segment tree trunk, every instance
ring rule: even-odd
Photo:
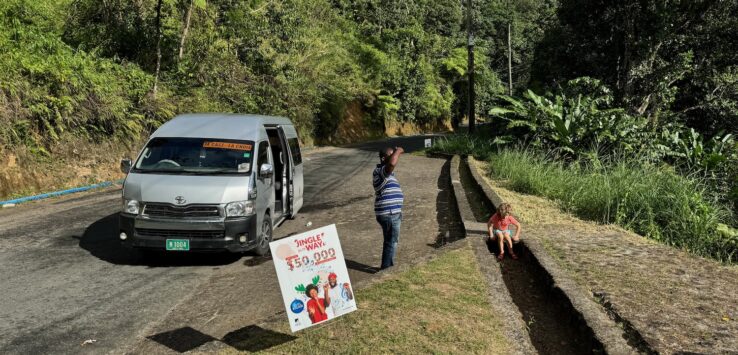
[[[512,96],[513,92],[512,66],[512,58],[511,35],[511,23],[508,23],[507,43],[508,45],[508,92],[509,96]]]
[[[468,132],[471,134],[475,133],[475,99],[474,74],[475,76],[474,67],[474,47],[472,10],[472,0],[467,0],[467,38],[468,60],[467,73],[468,77]]]
[[[187,11],[186,16],[185,24],[182,35],[179,50],[178,59],[180,62],[183,56],[185,42],[188,34],[189,29],[191,21],[191,17],[194,4],[194,0],[190,0],[190,4]]]
[[[623,40],[622,59],[621,65],[618,69],[618,97],[620,104],[624,105],[628,103],[631,97],[632,79],[631,67],[632,67],[632,47],[635,37],[635,27],[634,18],[635,14],[633,10],[633,5],[627,4],[624,10],[624,22],[622,40]],[[630,110],[632,113],[633,109],[631,106]]]
[[[153,97],[156,98],[158,90],[158,83],[160,71],[162,54],[161,53],[161,41],[162,37],[161,24],[161,14],[162,0],[157,0],[156,17],[157,44],[156,46],[157,56],[155,74],[155,80],[153,90]]]

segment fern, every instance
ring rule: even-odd
[[[526,127],[533,131],[537,129],[538,125],[535,123],[530,121],[519,119],[513,119],[515,120],[510,120],[508,123],[507,128]]]

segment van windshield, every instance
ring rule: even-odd
[[[247,174],[251,172],[251,165],[254,145],[252,141],[229,140],[222,139],[188,138],[154,138],[147,144],[135,165],[133,171],[143,173],[152,172],[178,174],[176,173],[205,174]]]

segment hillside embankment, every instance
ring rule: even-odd
[[[72,139],[61,141],[49,148],[49,156],[38,156],[23,148],[13,148],[0,149],[0,199],[22,196],[108,181],[121,179],[124,175],[120,172],[119,165],[121,158],[134,156],[144,141],[142,137],[127,143],[118,141],[100,142],[90,142]]]

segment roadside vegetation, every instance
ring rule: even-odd
[[[301,137],[307,144],[332,138],[349,105],[356,108],[367,129],[383,129],[385,121],[407,122],[421,126],[462,115],[466,55],[461,4],[457,1],[293,0],[280,1],[182,0],[99,1],[93,0],[9,0],[0,2],[0,122],[0,149],[29,149],[39,157],[52,157],[54,144],[78,136],[90,142],[117,139],[126,144],[181,112],[237,112],[283,115],[291,118],[298,126]],[[477,52],[479,96],[482,107],[491,108],[492,95],[502,92],[502,83],[490,68],[493,43],[480,39]]]
[[[408,122],[420,126],[443,120],[462,121],[467,108],[466,7],[457,0],[281,0],[143,0],[135,1],[53,0],[47,1],[9,0],[0,2],[0,151],[23,160],[59,161],[78,147],[102,156],[101,143],[134,146],[146,134],[178,113],[203,111],[248,112],[289,116],[296,124],[304,144],[333,141],[350,107],[364,130],[382,131],[387,122]],[[734,1],[697,1],[667,2],[630,0],[605,3],[577,0],[479,0],[469,9],[474,23],[476,111],[489,123],[488,131],[457,145],[467,153],[522,146],[561,166],[650,166],[644,169],[668,170],[701,186],[695,192],[735,215],[738,210],[738,45],[738,4]],[[42,174],[55,175],[78,158],[74,157]],[[0,169],[0,181],[11,181]]]
[[[528,90],[521,98],[501,97],[503,104],[489,111],[494,118],[474,136],[460,134],[438,141],[430,151],[469,155],[488,161],[492,177],[506,180],[508,187],[516,191],[545,197],[556,201],[561,208],[582,218],[602,223],[613,223],[655,240],[729,263],[738,262],[738,232],[735,227],[738,158],[733,134],[726,134],[707,140],[693,129],[674,125],[655,126],[645,116],[631,115],[621,108],[613,108],[609,89],[591,78],[581,78],[569,82],[561,92],[540,96]],[[583,85],[599,95],[584,95]]]
[[[296,339],[285,342],[283,333],[289,332],[289,326],[281,319],[260,326],[268,330],[262,337],[249,337],[228,343],[237,349],[265,349],[266,353],[478,353],[508,354],[513,349],[504,336],[502,322],[492,310],[486,285],[473,252],[468,248],[449,252],[426,264],[416,266],[406,272],[391,276],[375,284],[355,292],[359,310],[335,320],[295,334]]]
[[[600,161],[580,161],[570,164],[548,159],[531,151],[505,150],[490,157],[491,176],[506,180],[510,188],[516,191],[545,197],[554,200],[565,210],[585,219],[620,225],[641,235],[702,255],[710,256],[726,262],[735,262],[738,258],[738,234],[725,233],[725,224],[731,222],[729,211],[712,198],[703,180],[680,176],[668,167],[659,167],[634,160],[623,159],[604,164]]]
[[[109,0],[0,0],[0,185],[0,196],[45,190],[116,177],[116,160],[137,150],[143,137],[177,114],[188,112],[241,112],[289,116],[296,124],[303,145],[342,142],[381,136],[394,127],[407,127],[411,130],[434,129],[454,118],[458,122],[466,109],[466,42],[462,2],[454,0],[427,1],[423,0],[247,0]],[[485,111],[492,107],[494,95],[505,90],[497,74],[504,67],[495,53],[501,53],[501,19],[509,16],[508,6],[494,0],[475,1],[475,19],[485,19],[477,28],[476,52],[478,103]],[[541,12],[530,12],[529,29],[519,40],[521,52],[532,54],[532,44],[543,35],[540,25],[532,25],[532,20],[541,19],[554,8],[551,4],[540,3]],[[82,166],[84,172],[94,165],[93,173],[83,179],[64,171]]]
[[[495,95],[495,107],[483,111],[485,124],[474,136],[458,135],[439,142],[432,150],[472,155],[489,162],[492,175],[509,183],[516,191],[543,196],[554,200],[564,209],[584,218],[603,223],[616,223],[650,238],[729,263],[738,262],[738,238],[736,217],[738,213],[738,99],[738,43],[730,38],[738,37],[738,18],[729,14],[738,11],[736,1],[707,1],[669,2],[628,0],[608,3],[577,0],[556,1],[555,20],[546,23],[530,57],[521,52],[522,62],[529,62],[528,81],[513,86],[506,95]]]

